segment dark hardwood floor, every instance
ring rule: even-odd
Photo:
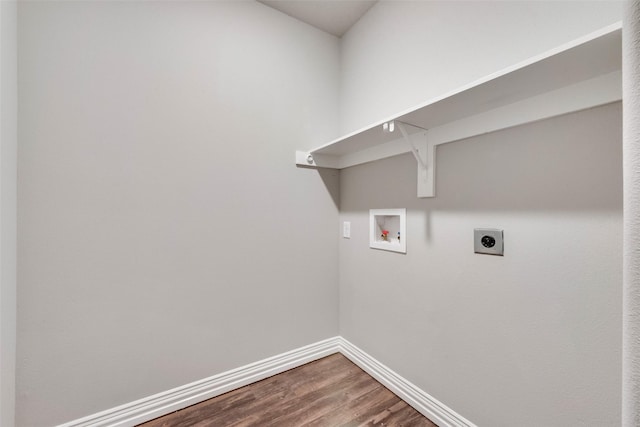
[[[396,426],[431,427],[435,425],[342,355],[335,354],[219,396],[140,425],[144,427],[182,427],[191,426],[227,427],[234,426],[287,427],[310,426],[322,427],[357,426]]]

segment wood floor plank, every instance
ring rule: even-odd
[[[317,372],[323,375],[310,375],[295,386],[294,392],[281,397],[277,405],[259,405],[255,407],[248,413],[236,424],[230,423],[224,425],[235,426],[262,426],[266,427],[272,425],[269,421],[265,421],[265,416],[270,420],[272,420],[298,413],[301,410],[311,410],[309,403],[319,400],[325,405],[329,397],[330,390],[338,388],[343,384],[352,382],[358,379],[361,375],[358,366],[347,366],[341,359],[342,366],[339,372],[326,370]],[[367,381],[376,382],[372,379],[367,379]],[[274,425],[287,425],[277,423]]]
[[[359,369],[357,366],[346,366],[343,360],[333,356],[321,359],[314,365],[308,364],[286,372],[287,375],[277,375],[230,392],[209,400],[207,405],[201,405],[197,411],[188,411],[182,410],[166,416],[165,424],[157,425],[165,427],[182,427],[193,426],[199,419],[217,418],[219,425],[231,426],[255,413],[262,413],[272,407],[281,406],[285,403],[308,393],[314,388],[335,382],[342,381],[346,376],[357,374]]]
[[[379,385],[371,378],[364,378],[357,372],[342,379],[344,381],[321,384],[306,393],[283,403],[277,407],[273,407],[262,413],[255,413],[237,426],[259,426],[263,427],[289,425],[304,425],[306,421],[333,409],[342,403],[344,394],[359,388],[366,392],[367,387],[375,387]]]
[[[405,402],[401,400],[400,401],[391,406],[360,424],[359,427],[384,426],[412,426],[431,427],[436,425],[416,411]]]
[[[358,397],[358,398],[347,401],[335,411],[313,420],[308,425],[314,427],[352,425],[357,425],[379,413],[381,408],[386,408],[401,400],[378,382],[377,387],[369,392]]]
[[[314,419],[333,411],[337,410],[344,402],[351,398],[356,398],[379,386],[379,384],[372,378],[363,376],[359,373],[345,379],[345,384],[340,384],[340,387],[326,387],[320,388],[309,394],[298,399],[280,410],[274,418],[268,422],[261,424],[266,427],[289,426],[298,426],[305,425]]]
[[[342,355],[334,354],[283,373],[232,391],[176,412],[140,425],[140,427],[295,427],[301,426],[320,427],[395,426],[431,427],[436,426]]]

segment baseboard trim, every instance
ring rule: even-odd
[[[275,356],[167,391],[63,424],[57,427],[131,427],[211,398],[335,353],[341,353],[421,413],[441,427],[476,427],[475,425],[387,367],[342,337],[337,336]]]
[[[463,417],[427,393],[369,355],[345,339],[340,336],[340,352],[358,366],[422,414],[434,422],[440,427],[476,427],[473,423]]]
[[[164,392],[126,404],[63,424],[57,427],[131,427],[211,398],[302,365],[329,355],[339,352],[340,337],[334,337],[275,356]]]

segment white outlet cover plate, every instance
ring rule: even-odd
[[[350,238],[350,231],[351,225],[350,221],[344,221],[343,224],[343,238]]]

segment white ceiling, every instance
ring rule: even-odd
[[[368,11],[378,0],[258,0],[259,2],[278,10],[297,19],[338,37],[340,37]]]

